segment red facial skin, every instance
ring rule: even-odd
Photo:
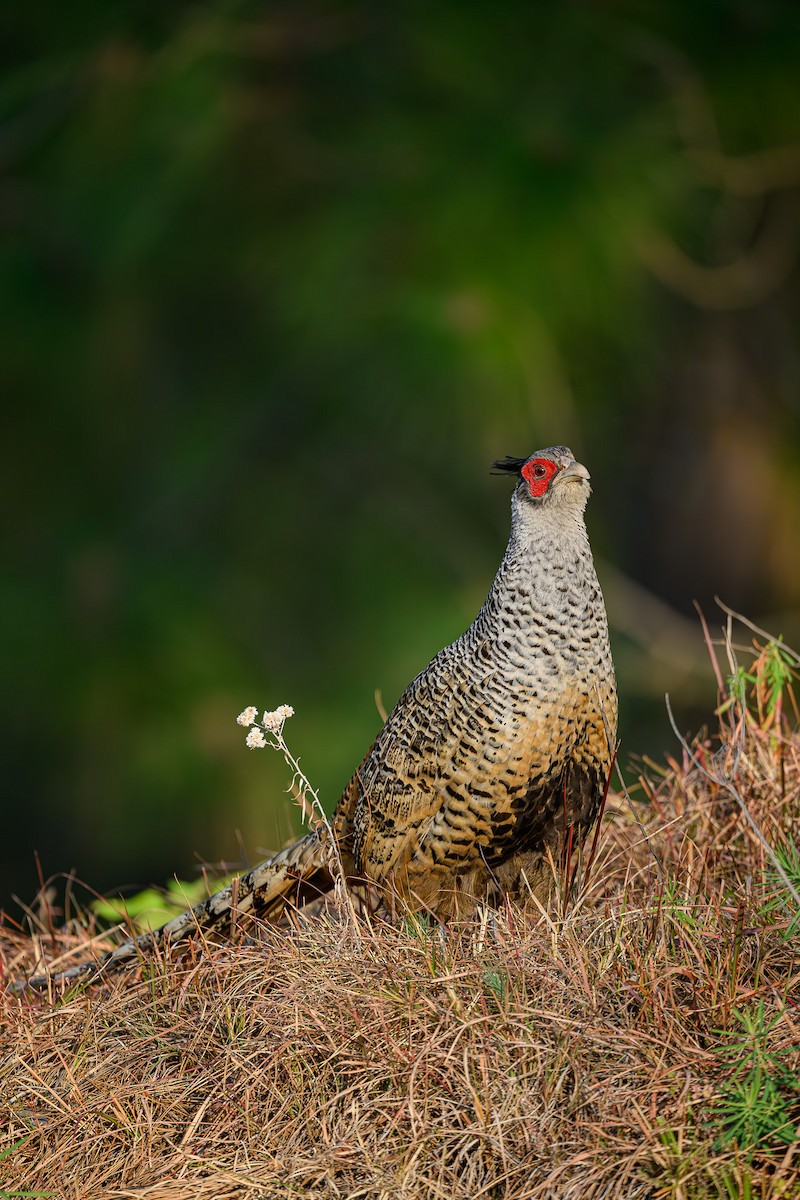
[[[545,494],[559,468],[556,464],[545,458],[536,458],[526,463],[521,470],[522,477],[527,481],[531,495],[538,498]]]

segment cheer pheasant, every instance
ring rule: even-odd
[[[532,892],[545,900],[552,881],[549,857],[557,861],[570,830],[575,846],[584,839],[596,819],[613,758],[618,704],[605,611],[584,522],[590,475],[565,446],[542,449],[526,459],[507,458],[494,466],[519,478],[513,494],[511,536],[499,570],[481,610],[465,634],[441,651],[405,690],[340,799],[330,826],[324,825],[160,929],[117,947],[95,963],[79,965],[57,978],[67,979],[123,965],[154,945],[174,943],[199,929],[209,930],[231,919],[232,910],[275,920],[287,903],[302,905],[334,887],[334,860],[342,865],[348,883],[367,892],[373,904],[408,906],[443,919],[468,913],[479,899],[497,900],[504,892],[523,899]]]

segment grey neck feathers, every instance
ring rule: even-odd
[[[516,495],[512,510],[511,537],[491,589],[474,625],[475,633],[485,638],[510,623],[519,631],[522,612],[549,619],[564,613],[567,596],[579,610],[592,611],[592,603],[599,590],[583,515],[583,505],[576,503],[557,505],[528,506],[520,512]]]

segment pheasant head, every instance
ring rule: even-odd
[[[582,525],[584,510],[591,490],[589,485],[590,475],[586,468],[576,460],[569,447],[557,446],[538,451],[526,458],[507,457],[494,463],[495,471],[517,475],[519,480],[513,498],[514,518],[526,524],[537,524],[543,516],[569,523],[576,520]]]

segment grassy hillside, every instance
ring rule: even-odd
[[[628,791],[610,796],[594,861],[550,911],[505,909],[458,928],[441,929],[411,917],[400,927],[369,926],[335,910],[236,946],[187,946],[128,975],[59,995],[4,995],[0,1046],[0,1194],[179,1200],[357,1197],[526,1200],[667,1197],[777,1200],[800,1196],[800,866],[796,851],[800,813],[800,738],[789,669],[797,660],[773,642],[744,670],[732,659],[715,737],[702,735],[668,762],[627,769]],[[27,931],[4,928],[1,965],[7,979],[32,968],[38,958],[78,957],[101,936],[92,923],[56,930],[46,914]]]

